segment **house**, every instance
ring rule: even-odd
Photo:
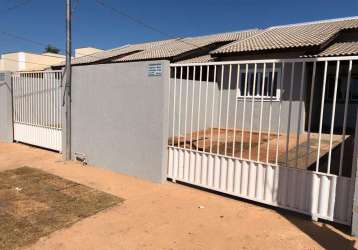
[[[71,145],[73,159],[80,159],[87,163],[101,165],[113,170],[160,182],[169,179],[310,215],[315,221],[319,218],[352,226],[352,213],[357,221],[358,214],[353,209],[353,200],[356,171],[357,128],[358,70],[358,17],[344,18],[286,25],[193,37],[177,38],[126,45],[72,59],[73,70],[71,90],[71,139],[62,136],[62,103],[61,85],[62,71],[52,71],[53,77],[24,74],[15,76],[14,90],[15,124],[19,129],[13,133],[16,140],[62,151],[66,145]],[[34,97],[37,109],[44,101],[52,102],[53,108],[44,107],[46,115],[32,125],[35,115],[27,116],[27,103],[32,103]],[[38,93],[37,81],[43,81],[47,92],[42,90]],[[51,67],[60,70],[66,65],[62,62]],[[21,87],[26,83],[32,84],[29,90]],[[54,133],[54,139],[42,135]]]
[[[40,54],[28,52],[16,52],[10,53],[2,54],[0,58],[0,71],[26,71],[43,70],[50,67],[51,65],[60,63],[64,60],[65,56],[63,55],[51,53],[44,53]]]
[[[237,114],[243,114],[242,120],[247,121],[243,123],[241,129],[252,131],[264,131],[276,134],[286,134],[286,145],[292,135],[303,136],[308,132],[316,135],[320,134],[329,139],[329,134],[345,134],[354,135],[358,94],[358,71],[355,60],[350,67],[349,60],[341,62],[338,68],[339,73],[337,77],[337,61],[321,62],[318,58],[353,56],[358,54],[358,17],[348,17],[335,19],[276,26],[263,29],[253,29],[194,37],[178,38],[128,45],[72,59],[73,66],[167,60],[174,64],[171,68],[171,79],[183,82],[182,90],[186,95],[186,102],[181,102],[179,111],[187,109],[187,102],[194,103],[195,99],[204,100],[206,96],[194,96],[185,84],[187,80],[190,85],[200,85],[206,81],[214,83],[210,90],[216,99],[213,115],[218,117],[212,126],[219,127],[225,124],[226,128],[233,128],[238,126],[236,118]],[[194,118],[194,124],[198,123],[197,129],[208,129],[204,125],[205,117]],[[302,165],[304,169],[314,168],[316,161],[311,160]],[[179,112],[179,123],[188,120],[186,113]],[[186,125],[181,123],[179,134],[188,134]],[[197,103],[193,108],[194,112],[200,112],[200,106],[209,104]],[[350,137],[347,141],[346,150],[353,151]],[[347,87],[348,75],[350,83],[349,97],[345,99]],[[288,163],[288,155],[284,153],[279,161]],[[64,64],[54,65],[54,69],[62,68]],[[330,170],[338,172],[338,165]],[[171,124],[169,130],[175,129],[175,124]],[[292,146],[288,146],[281,151],[287,151]],[[170,106],[180,105],[170,102]],[[280,121],[271,124],[270,120]],[[350,169],[345,169],[347,176]],[[324,99],[320,97],[324,92]],[[337,143],[336,150],[340,147]],[[328,168],[322,164],[322,168]]]
[[[358,215],[351,209],[353,190],[351,181],[356,175],[356,158],[358,70],[358,17],[344,18],[270,27],[244,39],[234,41],[211,51],[207,54],[180,61],[171,61],[171,76],[169,96],[169,160],[168,175],[170,179],[291,210],[311,215],[314,220],[321,218],[336,222],[346,220],[348,225],[355,222],[350,220]]]
[[[163,60],[168,60],[172,63],[200,63],[226,61],[277,59],[312,58],[340,56],[350,56],[358,54],[358,17],[353,17],[343,18],[269,27],[265,29],[254,29],[235,32],[222,33],[204,36],[172,39],[124,46],[82,57],[75,58],[72,62],[73,66],[94,64],[113,63],[122,63],[138,61]],[[333,97],[335,74],[334,65],[329,65],[327,75],[328,99]],[[280,99],[280,95],[287,99],[288,92],[283,93],[278,86],[281,75],[280,69],[276,66],[276,82],[267,85],[273,84],[275,99]],[[354,110],[358,91],[358,84],[352,84],[352,93],[349,103],[349,110]],[[352,132],[355,122],[355,115],[348,116],[347,129]],[[318,116],[320,111],[318,103],[313,103],[312,116]],[[320,76],[323,71],[323,64],[319,64],[316,82],[322,82]],[[318,131],[319,120],[313,120],[311,126],[312,131]],[[330,120],[326,118],[323,122],[323,131],[329,130]],[[338,97],[340,104],[344,95],[344,88],[338,88]],[[354,70],[351,76],[353,83],[358,82],[358,72]],[[249,85],[253,84],[253,69],[250,69],[249,80]],[[292,120],[291,129],[294,133],[297,129],[297,124]],[[263,68],[258,67],[257,72],[260,82]],[[343,115],[342,105],[338,104],[338,115]],[[313,64],[306,69],[309,75],[312,70]],[[343,64],[340,69],[347,70],[348,64]],[[57,69],[63,67],[63,63],[52,68]],[[271,68],[266,68],[267,73],[272,75]],[[341,128],[342,124],[334,126],[336,130]],[[286,130],[286,124],[281,127],[282,132]],[[329,113],[331,108],[327,107],[324,112]],[[307,116],[301,123],[308,123]],[[296,68],[296,74],[300,74],[300,69]],[[303,110],[303,117],[309,114]],[[319,102],[319,98],[314,97],[314,101]],[[289,80],[285,80],[285,84],[290,84]],[[307,94],[305,103],[309,103]],[[300,93],[297,88],[293,93]],[[291,68],[286,67],[287,74]],[[260,92],[260,87],[255,89]],[[294,110],[299,106],[294,105]],[[336,119],[343,119],[342,116]]]

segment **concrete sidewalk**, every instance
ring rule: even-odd
[[[18,144],[12,144],[0,143],[0,171],[7,169],[28,166],[42,169],[60,176],[121,197],[127,200],[123,204],[86,219],[66,229],[60,230],[40,240],[27,249],[204,249],[336,249],[353,249],[356,244],[356,238],[352,238],[347,233],[349,228],[340,228],[320,223],[313,223],[306,218],[293,213],[279,211],[222,196],[173,183],[155,184],[124,175],[107,171],[97,167],[88,166],[84,167],[74,162],[63,162],[59,154]]]

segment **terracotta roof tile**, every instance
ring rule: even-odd
[[[214,61],[214,57],[213,59],[210,55],[202,55],[204,56],[193,57],[195,58],[191,58],[184,60],[178,61],[175,63],[202,63]]]
[[[199,48],[204,47],[208,45],[220,42],[228,42],[247,38],[260,32],[260,31],[256,29],[249,30],[236,32],[223,33],[211,35],[196,37],[192,37],[181,39],[175,40],[163,45],[137,53],[133,54],[114,60],[114,62],[136,61],[141,60],[170,58]]]
[[[339,56],[347,56],[358,55],[358,41],[354,42],[338,42],[331,45],[316,55],[308,55],[304,57],[320,57]]]
[[[328,41],[340,31],[350,29],[358,29],[358,17],[353,18],[339,19],[308,23],[271,27],[258,34],[243,40],[234,42],[219,48],[212,52],[212,54],[238,53],[245,52],[268,50],[293,48],[315,46],[320,45]]]
[[[139,44],[127,45],[120,47],[100,52],[95,53],[93,54],[75,58],[72,60],[72,65],[76,65],[87,64],[101,61],[113,58],[119,57],[122,55],[124,55],[138,51],[143,51],[149,49],[151,49],[158,46],[161,46],[176,40],[177,39],[171,39],[167,40],[162,40],[158,41],[141,43]],[[64,66],[64,62],[59,64],[53,66]]]

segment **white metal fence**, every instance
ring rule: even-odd
[[[169,92],[169,115],[170,127],[168,177],[177,180],[245,198],[311,215],[314,218],[321,218],[345,224],[350,224],[352,207],[352,187],[351,176],[352,172],[356,106],[355,102],[358,98],[358,87],[354,83],[358,77],[358,57],[341,57],[337,58],[308,58],[302,59],[241,61],[192,64],[172,64]]]
[[[61,101],[61,91],[62,71],[40,71],[38,72],[17,72],[12,75],[13,101],[14,136],[13,140],[55,150],[61,151]]]

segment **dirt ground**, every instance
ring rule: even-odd
[[[76,183],[46,172],[36,168],[24,167],[6,170],[0,172],[0,249],[10,250],[25,246],[35,242],[40,238],[45,236],[62,228],[68,227],[82,219],[88,217],[115,205],[119,205],[122,201],[119,197]]]
[[[283,134],[278,135],[274,133],[261,132],[261,138],[259,132],[253,131],[251,135],[249,130],[220,129],[216,128],[208,129],[178,137],[174,137],[174,143],[171,137],[168,140],[168,146],[178,146],[184,148],[192,148],[201,151],[216,153],[223,155],[245,159],[249,159],[275,164],[286,165],[286,145],[288,141],[288,153],[287,166],[303,169],[307,169],[316,162],[318,151],[318,147],[319,137],[318,133],[311,133],[309,144],[306,132],[301,133],[298,137],[294,134],[287,135]],[[320,157],[326,155],[329,151],[330,135],[322,133],[320,149]],[[332,146],[333,150],[342,140],[340,135],[333,135]],[[250,149],[250,140],[251,142],[251,152]],[[244,141],[241,143],[241,138]]]
[[[83,167],[79,164],[74,162],[64,163],[58,154],[22,145],[0,143],[0,171],[26,165],[32,167],[38,168],[76,182],[116,195],[125,199],[122,204],[82,220],[68,228],[57,231],[45,237],[26,249],[159,249],[353,249],[356,245],[356,238],[352,238],[348,235],[349,229],[320,223],[313,223],[305,217],[293,213],[276,210],[204,191],[173,183],[155,184],[124,175],[115,173],[96,167],[89,166]]]

